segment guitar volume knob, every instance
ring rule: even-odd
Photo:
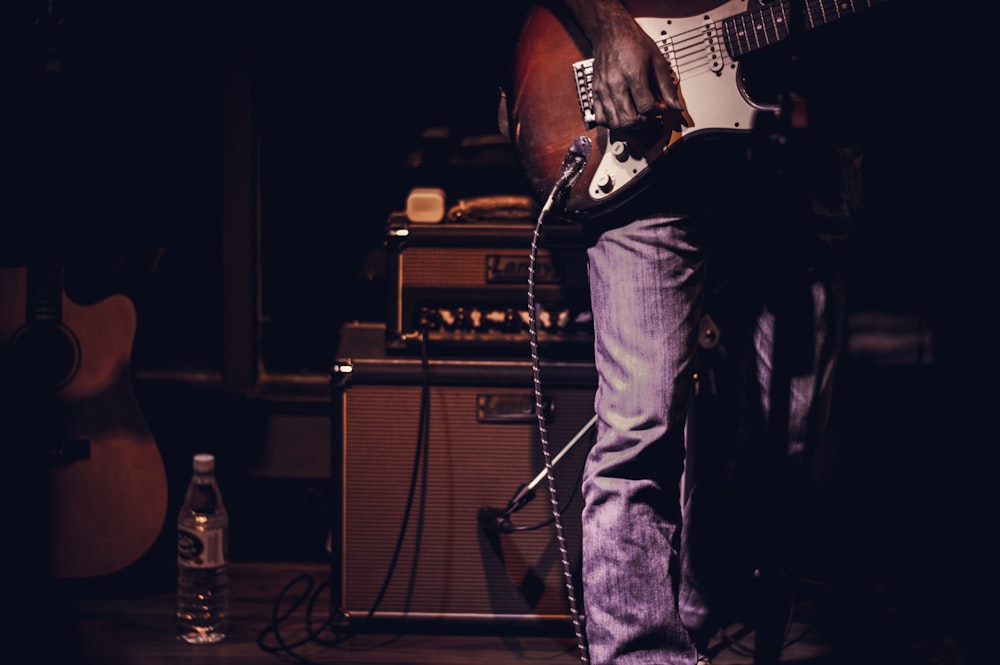
[[[626,142],[618,140],[620,141],[614,141],[611,145],[611,153],[618,162],[624,162],[629,158],[629,154]]]
[[[614,179],[611,174],[606,171],[599,174],[595,181],[596,187],[603,193],[607,194],[615,187]]]

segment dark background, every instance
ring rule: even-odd
[[[227,343],[224,312],[227,230],[223,225],[227,173],[234,167],[223,140],[234,72],[248,72],[253,143],[247,170],[257,173],[254,213],[245,218],[257,268],[261,333],[256,351],[268,371],[324,375],[335,358],[340,326],[348,320],[381,320],[387,306],[380,251],[389,212],[403,209],[411,185],[444,186],[451,202],[468,193],[507,193],[520,187],[515,172],[462,189],[427,164],[434,157],[422,135],[430,127],[446,127],[452,139],[496,133],[497,104],[525,3],[425,2],[382,6],[302,0],[239,2],[108,2],[55,2],[58,24],[46,21],[45,3],[10,3],[5,64],[0,265],[17,267],[55,250],[65,260],[67,293],[84,304],[118,291],[132,296],[138,311],[134,370],[223,370]],[[816,96],[820,128],[859,137],[866,147],[864,226],[858,228],[851,256],[853,309],[909,314],[931,323],[935,341],[933,365],[898,368],[849,363],[840,403],[850,422],[837,422],[846,441],[838,451],[847,491],[830,528],[842,528],[845,514],[864,516],[838,543],[856,565],[874,565],[908,590],[901,599],[942,607],[966,600],[966,588],[978,583],[978,537],[982,463],[996,438],[983,430],[992,372],[986,365],[992,341],[978,294],[990,264],[978,261],[980,211],[965,194],[967,160],[953,154],[965,146],[943,131],[956,121],[955,101],[942,99],[949,70],[921,41],[926,16],[882,14],[866,26],[829,33],[825,50],[810,53],[809,91]],[[231,412],[201,400],[194,406],[216,422],[203,436],[223,435],[231,452],[255,421],[232,428]],[[159,435],[175,486],[184,483],[194,441],[175,443]],[[153,426],[192,404],[147,405]],[[249,467],[253,460],[230,458],[229,474]],[[932,588],[907,586],[923,575],[934,577]],[[62,71],[45,73],[44,63],[56,57]]]
[[[56,2],[53,20],[45,16],[45,2],[20,4],[8,98],[17,114],[6,124],[7,139],[18,148],[5,159],[8,213],[2,239],[4,263],[14,264],[48,251],[60,251],[67,263],[67,286],[81,302],[122,290],[134,298],[141,313],[136,365],[175,363],[220,365],[222,274],[225,103],[234,74],[233,45],[246,38],[250,57],[234,66],[250,69],[253,127],[258,179],[256,225],[265,325],[261,349],[275,371],[327,371],[341,320],[385,315],[364,266],[370,251],[379,248],[388,213],[402,209],[416,169],[407,159],[428,127],[445,127],[453,138],[497,132],[496,105],[521,7],[515,4],[491,17],[469,3],[445,2],[376,7],[366,3],[291,2]],[[63,66],[59,74],[43,73],[49,45]],[[58,198],[58,209],[39,220],[38,205]],[[38,181],[51,180],[41,192]]]
[[[5,124],[4,197],[6,215],[0,238],[0,262],[15,265],[58,250],[67,265],[66,289],[83,303],[119,290],[136,300],[140,321],[135,360],[137,368],[185,365],[220,368],[225,344],[221,306],[226,267],[222,260],[233,229],[223,227],[224,204],[235,171],[253,172],[255,201],[245,220],[259,279],[260,337],[256,342],[266,368],[276,372],[326,372],[335,352],[339,328],[345,320],[383,318],[386,298],[379,253],[389,212],[404,209],[407,190],[414,185],[444,186],[450,203],[467,194],[522,192],[514,165],[501,180],[465,174],[460,184],[433,166],[447,160],[462,137],[497,134],[497,104],[527,2],[505,3],[501,9],[447,1],[385,7],[309,0],[197,3],[192,1],[131,3],[109,0],[94,3],[54,2],[55,21],[45,16],[46,2],[15,4],[7,98],[13,112]],[[793,56],[809,64],[803,77],[816,133],[865,144],[865,223],[857,228],[855,271],[863,287],[854,292],[865,306],[941,307],[946,298],[925,299],[941,277],[925,269],[934,227],[957,202],[948,193],[953,175],[933,118],[916,101],[940,75],[935,61],[899,67],[900,39],[918,36],[922,14],[880,12],[860,21],[832,25],[802,44],[784,45],[746,63],[756,89],[774,65],[784,72]],[[234,160],[223,127],[237,120],[251,123],[247,165]],[[421,140],[428,128],[446,128],[451,142]],[[234,82],[246,74],[252,91],[244,98],[233,92]],[[63,69],[46,75],[44,63],[53,53]],[[721,174],[716,195],[724,198],[729,192]]]

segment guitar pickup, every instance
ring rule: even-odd
[[[724,46],[721,42],[718,30],[714,21],[708,20],[702,27],[702,45],[705,52],[705,61],[708,65],[709,70],[716,75],[720,75],[725,65]]]

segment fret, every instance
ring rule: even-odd
[[[788,36],[789,26],[788,22],[789,18],[788,13],[788,5],[785,1],[780,3],[778,3],[781,14],[781,22],[784,29],[783,38]]]
[[[763,12],[758,12],[751,17],[750,26],[752,35],[754,39],[753,44],[753,48],[756,50],[766,45],[766,34],[763,27]],[[765,39],[762,44],[762,34]]]
[[[724,20],[722,24],[722,31],[727,50],[734,58],[739,51],[736,42],[737,37],[732,21]]]
[[[774,4],[768,5],[768,9],[770,24],[773,34],[773,41],[776,42],[780,41],[784,37],[779,33],[780,20],[775,19],[775,15]]]
[[[725,20],[724,24],[731,53],[736,58],[751,51],[750,46],[746,36],[745,23],[745,19],[744,15],[738,15]]]
[[[739,17],[740,29],[740,33],[743,37],[745,45],[744,54],[753,51],[753,44],[751,43],[752,25],[748,23],[747,15],[743,15]]]
[[[839,0],[821,0],[820,3],[821,11],[823,18],[824,24],[839,17],[839,13],[837,9],[839,5]],[[836,12],[837,16],[832,15]]]
[[[756,21],[752,16],[750,23],[750,32],[753,36],[754,41],[753,46],[755,50],[760,48],[766,44],[762,44],[760,40],[761,27],[760,18],[763,16],[758,12],[756,15]]]
[[[807,21],[810,28],[816,28],[816,21],[812,11],[813,7],[812,7],[811,3],[807,2],[806,7]]]

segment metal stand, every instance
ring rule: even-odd
[[[481,508],[479,512],[479,519],[484,528],[488,528],[503,533],[511,533],[516,530],[511,520],[513,514],[520,510],[536,497],[535,488],[548,476],[548,469],[543,468],[529,483],[520,486],[503,510],[487,507]],[[597,418],[596,413],[551,460],[552,469],[556,468],[566,455],[586,436],[596,428]]]

